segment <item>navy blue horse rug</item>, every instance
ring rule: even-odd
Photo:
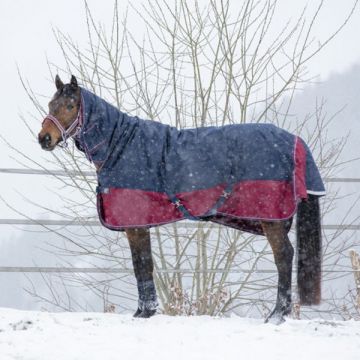
[[[85,89],[81,89],[83,125],[76,139],[77,145],[96,166],[99,186],[97,197],[99,217],[103,225],[114,230],[155,226],[185,219],[214,221],[239,229],[262,234],[261,220],[273,221],[291,219],[301,199],[307,198],[307,194],[324,195],[324,185],[309,149],[300,138],[270,124],[248,124],[180,130],[160,123],[129,116]]]

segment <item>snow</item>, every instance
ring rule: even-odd
[[[350,321],[300,320],[290,320],[279,326],[264,323],[260,320],[236,317],[225,318],[197,317],[173,317],[158,315],[150,319],[135,319],[130,315],[91,313],[63,313],[31,312],[0,308],[0,359],[35,360],[96,360],[130,359],[163,360],[194,359],[199,360],[249,359],[253,360],[262,359],[270,360],[275,359],[308,360],[325,358],[329,360],[338,359],[359,359],[360,349],[360,322]]]

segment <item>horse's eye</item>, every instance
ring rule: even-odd
[[[70,111],[75,107],[72,105],[67,105],[67,109]]]

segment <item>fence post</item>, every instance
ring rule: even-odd
[[[360,311],[360,257],[354,250],[350,250],[350,255],[353,271],[355,280],[356,292],[356,306]]]

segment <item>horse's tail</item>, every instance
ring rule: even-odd
[[[297,234],[297,257],[298,261],[297,272],[297,279],[300,304],[305,305],[316,305],[320,303],[321,299],[321,263],[322,259],[321,250],[322,249],[320,215],[319,196],[309,195],[307,200],[304,200],[298,205],[296,230]]]

